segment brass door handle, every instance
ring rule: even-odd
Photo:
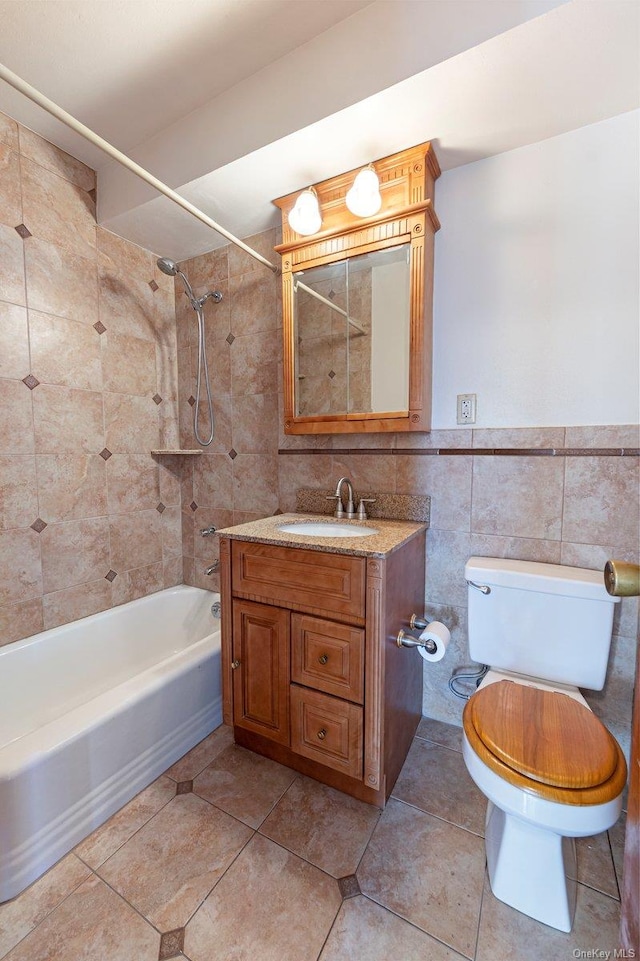
[[[232,663],[231,666],[232,670],[236,670],[240,665],[241,663],[239,659],[235,659]]]
[[[328,661],[329,658],[327,654],[321,654],[323,655],[319,656],[318,660],[320,664],[325,665]]]
[[[322,728],[317,734],[317,736],[320,740],[324,740],[326,737],[326,733],[327,735],[326,729]]]

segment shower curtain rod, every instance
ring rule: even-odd
[[[141,179],[203,223],[221,235],[275,273],[280,274],[280,268],[232,234],[207,215],[145,169],[98,135],[5,66],[0,63],[0,78],[104,152]]]

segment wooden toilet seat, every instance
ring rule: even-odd
[[[616,740],[592,712],[573,698],[565,694],[504,680],[486,686],[475,693],[466,704],[463,715],[464,730],[471,747],[488,767],[509,783],[548,800],[575,805],[601,804],[612,800],[620,794],[626,782],[627,771],[625,758]]]

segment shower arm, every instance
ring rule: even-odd
[[[218,233],[276,274],[281,274],[280,268],[225,229],[202,211],[130,158],[98,135],[5,66],[0,63],[0,78],[108,155],[134,174],[203,223]]]

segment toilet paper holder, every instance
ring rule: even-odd
[[[425,648],[429,654],[435,653],[437,645],[434,640],[428,638],[424,640],[414,638],[402,629],[398,633],[396,640],[397,646],[400,648],[404,647],[409,648]],[[426,622],[423,623],[426,629]]]

